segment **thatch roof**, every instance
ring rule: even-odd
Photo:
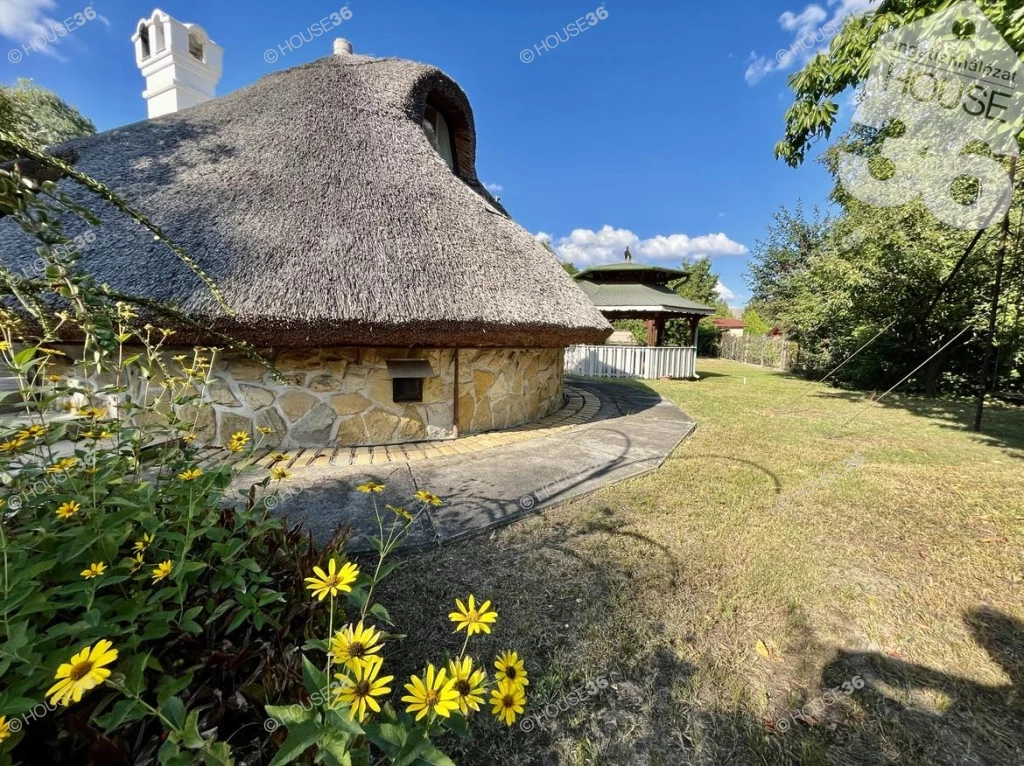
[[[84,258],[85,268],[115,289],[176,303],[191,316],[259,346],[375,345],[380,346],[548,346],[601,342],[612,329],[548,251],[514,221],[484,189],[475,172],[475,133],[471,109],[463,91],[438,69],[412,62],[341,54],[266,76],[247,88],[182,112],[108,131],[57,148],[76,157],[75,168],[106,184],[164,229],[213,277],[237,315],[227,318],[202,282],[165,247],[124,215],[64,180],[60,185],[104,220]],[[459,176],[452,173],[433,148],[421,125],[427,101],[445,113],[455,138]],[[0,258],[20,272],[35,259],[30,242],[9,222],[0,221]],[[81,224],[67,228],[67,234],[81,233]]]

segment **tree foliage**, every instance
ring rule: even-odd
[[[865,81],[870,71],[874,44],[889,30],[917,22],[933,14],[958,4],[961,0],[882,0],[872,14],[849,17],[826,51],[817,55],[801,70],[789,77],[789,83],[794,92],[794,101],[785,116],[785,134],[774,150],[777,156],[795,168],[804,161],[807,152],[816,141],[830,136],[838,117],[839,109],[838,96]],[[1024,51],[1024,11],[1019,0],[988,0],[979,4],[988,18],[1019,55]]]
[[[55,93],[38,85],[27,79],[19,79],[13,87],[0,85],[0,124],[9,132],[36,145],[47,146],[61,143],[79,137],[94,134],[96,130],[95,125],[75,108],[64,101]],[[0,154],[0,162],[12,159],[10,155]]]

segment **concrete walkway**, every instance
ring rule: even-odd
[[[445,504],[422,515],[410,533],[407,546],[426,546],[455,539],[508,523],[538,510],[594,491],[600,487],[657,469],[695,427],[693,420],[675,405],[643,387],[588,380],[567,380],[567,392],[597,405],[595,414],[585,423],[531,431],[529,438],[517,439],[482,450],[426,460],[394,461],[371,465],[291,467],[292,477],[283,483],[278,512],[293,522],[302,522],[318,540],[326,540],[340,525],[354,528],[350,546],[354,552],[368,549],[364,534],[377,532],[370,497],[355,488],[370,480],[387,486],[383,494],[375,496],[382,511],[384,502],[414,510],[413,494],[423,488],[441,497]]]

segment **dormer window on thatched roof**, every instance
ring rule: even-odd
[[[453,173],[457,173],[455,145],[454,140],[448,121],[441,111],[427,103],[424,113],[424,129],[427,135],[435,149],[445,162]]]

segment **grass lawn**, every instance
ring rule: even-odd
[[[700,425],[660,470],[496,532],[412,557],[381,596],[409,637],[389,655],[400,678],[428,646],[457,653],[461,645],[446,618],[450,603],[471,592],[494,601],[501,615],[493,637],[474,638],[475,655],[490,662],[498,649],[519,648],[530,674],[528,714],[550,714],[510,730],[482,719],[472,741],[443,743],[459,764],[967,764],[1024,764],[1024,408],[992,406],[985,437],[966,432],[972,403],[895,396],[865,409],[865,398],[734,363],[700,360],[701,382],[655,382],[650,386],[682,406]]]

